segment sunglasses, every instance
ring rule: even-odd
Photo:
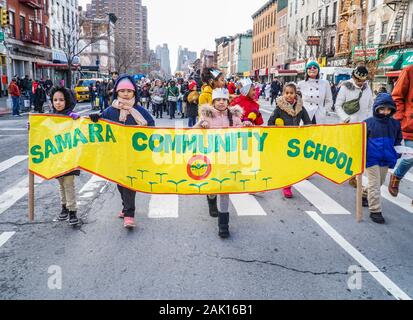
[[[312,67],[308,67],[307,70],[318,70],[318,68],[314,66],[310,66]]]

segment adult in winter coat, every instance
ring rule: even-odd
[[[346,123],[357,123],[362,122],[372,115],[372,108],[374,100],[372,91],[367,81],[369,72],[365,66],[359,66],[352,72],[352,79],[345,81],[341,84],[341,87],[336,99],[335,108],[337,114],[340,118],[341,122]],[[359,99],[360,110],[353,114],[347,114],[343,108],[344,103]]]
[[[327,117],[327,111],[332,109],[333,104],[333,100],[329,82],[326,80],[320,79],[320,65],[315,61],[309,61],[306,66],[306,76],[305,80],[298,83],[298,89],[301,93],[305,109],[306,109],[313,124],[321,124],[327,122],[326,115]]]
[[[177,108],[177,104],[180,94],[179,89],[176,85],[176,82],[172,80],[169,87],[167,88],[166,93],[166,98],[168,102],[170,119],[174,119],[175,117],[175,113]]]
[[[260,108],[259,104],[255,100],[255,88],[252,82],[249,78],[241,79],[242,86],[240,90],[241,95],[233,100],[231,103],[231,106],[235,106],[239,105],[243,110],[242,122],[251,122],[252,125],[260,126],[264,124],[262,115],[259,110]]]
[[[392,96],[396,105],[397,111],[393,117],[400,122],[402,130],[405,146],[413,148],[413,74],[413,66],[409,66],[402,71],[400,76],[393,91]],[[399,165],[391,177],[389,187],[389,191],[392,196],[397,197],[399,192],[399,186],[401,181],[413,166],[413,159],[404,159]]]
[[[164,99],[166,92],[166,91],[161,80],[157,79],[156,81],[155,79],[155,85],[150,92],[152,101],[153,114],[158,120],[158,118],[162,118],[163,114],[163,109]]]
[[[19,107],[19,100],[21,93],[21,92],[18,85],[17,84],[16,78],[13,78],[8,88],[9,95],[11,96],[12,100],[12,113],[14,117],[21,117]]]
[[[271,106],[275,100],[276,100],[279,95],[281,91],[281,84],[278,79],[274,79],[271,84]]]
[[[36,111],[40,113],[43,113],[43,106],[47,99],[46,98],[46,91],[44,88],[42,83],[38,83],[35,90],[33,103],[34,105],[34,111]]]

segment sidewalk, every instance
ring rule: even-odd
[[[7,101],[8,97],[0,97],[0,116],[7,115],[12,113],[12,110],[7,107]]]

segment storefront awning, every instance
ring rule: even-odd
[[[64,69],[68,69],[68,64],[50,63],[36,63],[36,68],[40,69],[43,68],[47,68]],[[79,65],[72,65],[72,69],[75,70],[76,70],[81,66]]]
[[[408,51],[403,54],[403,61],[401,67],[402,69],[411,65],[413,65],[413,51]]]
[[[399,77],[402,70],[397,70],[395,71],[390,71],[385,73],[385,76],[388,77]]]
[[[402,61],[403,54],[398,51],[393,51],[389,52],[385,59],[379,64],[379,68],[392,69],[400,69]]]

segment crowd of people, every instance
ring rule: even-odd
[[[320,77],[320,67],[316,61],[309,61],[306,66],[306,75],[304,81],[283,84],[277,80],[264,86],[253,82],[250,78],[236,79],[225,79],[223,72],[213,68],[205,68],[199,73],[201,78],[175,79],[168,81],[142,79],[136,83],[131,76],[114,73],[108,82],[98,83],[90,92],[95,92],[92,98],[98,98],[101,112],[91,114],[90,119],[94,122],[105,119],[131,126],[155,126],[155,119],[161,119],[166,113],[170,120],[179,117],[188,119],[188,127],[210,129],[236,127],[264,126],[264,120],[260,111],[260,97],[262,93],[275,108],[267,124],[269,126],[294,126],[324,124],[331,121],[327,114],[334,106],[341,123],[346,124],[366,121],[367,130],[367,174],[369,182],[363,191],[363,205],[369,208],[371,221],[381,224],[386,223],[382,213],[380,189],[384,182],[388,170],[395,167],[399,157],[395,149],[404,139],[407,146],[413,147],[413,122],[411,116],[413,90],[409,87],[413,76],[413,67],[407,68],[402,74],[392,95],[385,92],[379,92],[375,98],[368,82],[369,72],[365,66],[359,66],[355,68],[350,79],[341,83],[338,89]],[[69,224],[78,224],[73,178],[80,172],[74,171],[59,179],[62,204],[62,210],[59,216],[59,220],[69,220]],[[210,216],[218,218],[218,235],[223,238],[229,237],[229,195],[208,195],[206,199],[209,207]],[[75,104],[68,89],[61,87],[51,88],[51,105],[54,113],[67,115],[77,120],[80,116],[73,111]],[[136,192],[119,185],[118,189],[124,206],[118,216],[123,219],[124,228],[135,228],[135,200]],[[397,196],[400,183],[407,172],[413,165],[413,160],[404,160],[393,174],[389,188],[391,195]],[[293,197],[292,185],[282,190],[283,196],[288,199]],[[11,90],[21,90],[16,82]],[[356,186],[355,180],[351,180],[350,185]],[[47,84],[37,84],[43,86],[47,88]]]

